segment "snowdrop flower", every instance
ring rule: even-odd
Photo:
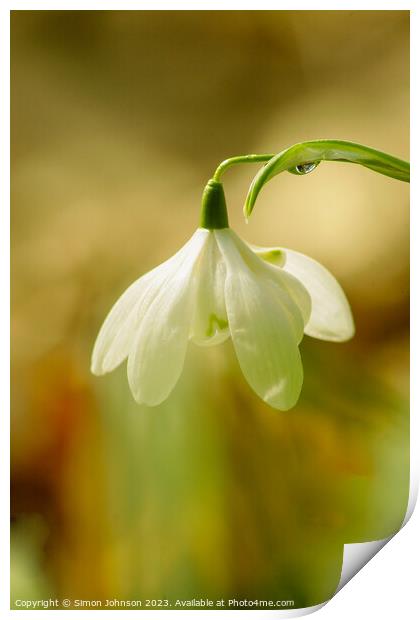
[[[267,403],[276,409],[287,410],[295,405],[302,387],[303,373],[299,345],[304,334],[324,340],[345,341],[353,336],[354,328],[351,311],[344,293],[335,278],[319,263],[300,253],[282,248],[261,248],[248,245],[229,228],[222,185],[213,180],[207,184],[203,197],[201,226],[174,256],[133,283],[118,300],[109,313],[97,337],[92,358],[92,372],[97,375],[110,372],[128,358],[128,377],[130,388],[137,402],[153,406],[165,400],[174,388],[181,374],[189,341],[202,346],[216,345],[231,337],[240,367],[251,388]]]

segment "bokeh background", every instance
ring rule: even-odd
[[[354,140],[409,159],[409,13],[405,11],[194,11],[14,11],[11,16],[12,58],[12,603],[17,598],[207,598],[292,599],[297,607],[316,604],[332,594],[340,577],[343,543],[380,539],[396,531],[404,516],[408,492],[408,302],[409,186],[358,167],[327,163],[305,178],[282,174],[265,187],[248,226],[240,213],[249,183],[258,169],[255,165],[229,170],[224,179],[232,227],[249,242],[295,248],[323,262],[341,281],[354,311],[357,332],[353,342],[338,345],[305,338],[301,348],[306,376],[301,399],[293,410],[283,413],[269,408],[253,394],[241,374],[230,342],[209,349],[190,346],[182,378],[170,398],[157,409],[137,406],[129,393],[124,366],[107,377],[94,378],[89,371],[91,349],[98,330],[112,303],[135,278],[173,254],[197,227],[202,188],[221,159],[238,154],[279,151],[297,141],[328,137]]]

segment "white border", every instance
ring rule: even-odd
[[[397,534],[391,541],[352,581],[351,586],[343,588],[318,614],[318,618],[347,620],[362,612],[365,618],[370,614],[384,618],[393,618],[396,614],[410,617],[417,606],[418,545],[420,537],[420,519],[418,509],[402,532]],[[260,2],[215,0],[209,3],[177,2],[146,2],[124,1],[120,3],[106,1],[76,2],[12,2],[1,8],[0,42],[2,73],[5,78],[1,99],[0,132],[3,156],[0,171],[0,190],[3,196],[2,205],[8,205],[10,193],[9,144],[9,10],[147,10],[337,10],[337,2],[299,2],[282,3],[260,0]],[[8,415],[10,403],[9,350],[9,277],[10,269],[9,212],[7,208],[2,210],[0,226],[0,270],[2,295],[0,333],[1,390],[4,428],[0,436],[1,446],[6,466],[1,468],[2,509],[0,513],[0,549],[9,549],[9,424]],[[420,310],[418,277],[420,260],[420,217],[418,201],[418,180],[414,178],[411,185],[412,206],[411,215],[411,316],[420,317]],[[417,11],[412,8],[413,3],[383,2],[363,2],[359,0],[339,9],[364,10],[411,10],[412,26],[411,49],[412,66],[419,56]],[[418,489],[419,469],[419,458],[416,446],[419,428],[418,417],[420,413],[419,386],[420,380],[411,381],[411,483]],[[9,555],[3,552],[3,565],[0,595],[0,609],[3,617],[19,618],[28,612],[33,617],[45,618],[45,611],[9,611]],[[411,321],[411,357],[412,377],[416,377],[420,367],[419,322]],[[193,619],[204,613],[218,618],[253,612],[249,611],[190,611],[187,616]],[[124,611],[145,618],[167,618],[167,614],[183,615],[183,611],[153,612]],[[54,611],[48,610],[49,614],[93,618],[101,611]],[[412,68],[412,110],[419,110],[416,73]],[[418,136],[418,123],[413,115],[412,122],[412,140]],[[111,611],[106,614],[107,618],[121,617],[121,613]],[[258,611],[258,617],[279,613]]]

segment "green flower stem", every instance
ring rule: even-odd
[[[276,155],[273,154],[250,154],[248,155],[238,156],[227,159],[221,162],[217,168],[213,176],[213,180],[220,181],[221,175],[230,167],[237,164],[248,163],[268,162],[270,160]]]
[[[232,157],[221,162],[215,171],[212,179],[207,183],[203,195],[200,225],[205,228],[211,229],[228,227],[228,219],[223,187],[220,181],[222,175],[227,169],[236,164],[265,162],[253,180],[249,189],[244,208],[245,217],[248,218],[252,212],[257,197],[262,188],[270,179],[284,171],[299,175],[304,175],[313,171],[321,161],[333,161],[359,164],[373,171],[398,180],[410,182],[410,164],[391,155],[363,145],[348,141],[327,139],[304,142],[296,144],[277,154],[252,154]]]

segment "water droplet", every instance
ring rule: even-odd
[[[318,166],[320,162],[318,161],[314,161],[316,162],[308,162],[296,165],[295,170],[294,170],[296,174],[303,175],[307,174],[311,172]]]

